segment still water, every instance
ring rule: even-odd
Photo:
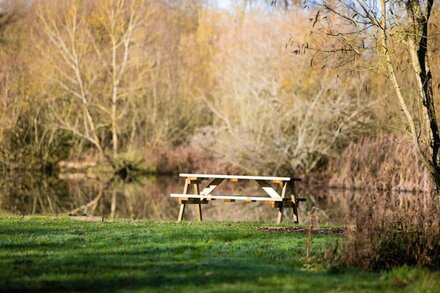
[[[177,200],[169,197],[170,193],[182,193],[184,180],[176,176],[143,177],[130,182],[125,182],[118,179],[103,181],[81,178],[61,179],[57,177],[48,177],[23,174],[12,178],[4,177],[0,180],[0,213],[27,215],[60,215],[102,217],[109,219],[125,218],[130,219],[142,219],[160,221],[176,221],[178,212]],[[301,197],[307,198],[307,202],[301,202],[299,213],[301,223],[307,223],[312,213],[318,211],[320,224],[343,224],[345,218],[343,206],[346,198],[352,191],[329,189],[306,188],[299,183],[298,192]],[[264,203],[225,203],[221,201],[212,201],[211,204],[202,205],[204,220],[227,221],[260,221],[275,222],[277,210]],[[242,194],[261,194],[260,189],[250,183],[226,183],[217,191],[227,191],[232,189],[236,192]],[[188,205],[185,215],[185,220],[195,220],[195,206]],[[291,221],[292,213],[288,209],[285,214],[285,222]]]

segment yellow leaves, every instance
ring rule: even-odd
[[[281,82],[281,89],[286,90],[284,91],[290,92],[294,90],[295,84],[292,78],[285,77]]]

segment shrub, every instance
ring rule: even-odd
[[[428,192],[433,190],[434,186],[431,176],[416,153],[413,144],[407,140],[394,136],[379,136],[365,138],[350,143],[340,156],[330,160],[326,172],[328,175],[330,185],[346,188],[359,188],[373,190],[416,191],[423,191]]]
[[[350,199],[349,212],[349,220],[351,224],[342,253],[342,260],[346,265],[376,270],[385,269],[405,265],[417,265],[431,267],[440,267],[440,197],[432,194],[405,194],[377,193],[369,196],[358,196]]]

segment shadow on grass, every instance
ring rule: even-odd
[[[113,263],[118,256],[104,258],[100,258],[92,262],[82,261],[67,262],[67,267],[60,267],[61,263],[51,262],[47,263],[48,268],[44,270],[44,277],[37,273],[29,276],[31,281],[25,281],[29,278],[20,278],[2,283],[2,289],[7,290],[54,291],[69,290],[85,290],[114,291],[120,289],[189,289],[194,288],[219,289],[225,286],[230,287],[253,289],[274,288],[279,287],[280,283],[290,284],[294,288],[313,288],[320,284],[326,286],[337,285],[342,280],[334,275],[329,279],[329,274],[322,272],[312,272],[295,269],[287,269],[281,265],[249,262],[245,260],[236,260],[229,258],[218,258],[207,261],[186,263],[176,263],[174,259],[161,259],[159,264],[153,259],[146,260],[134,256],[131,261],[124,259],[124,263],[119,265]],[[345,274],[338,277],[358,279],[360,278]],[[377,284],[371,283],[367,288],[378,288]],[[101,264],[96,264],[98,260]]]
[[[318,267],[315,271],[305,270],[302,260],[305,254],[305,245],[306,235],[282,235],[257,231],[250,225],[239,225],[232,227],[223,224],[185,225],[146,223],[138,225],[118,224],[80,223],[68,221],[21,221],[12,219],[6,222],[0,238],[0,291],[116,291],[120,289],[171,290],[210,290],[214,291],[243,290],[250,291],[280,289],[316,289],[342,286],[346,289],[378,288],[379,283],[373,282],[374,274],[345,273],[339,274],[329,274],[323,269]],[[314,248],[311,255],[319,255],[323,246],[335,241],[336,236],[322,235],[314,238]]]

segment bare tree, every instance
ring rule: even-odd
[[[334,157],[351,140],[361,136],[365,125],[369,124],[371,107],[374,101],[362,101],[362,89],[367,82],[362,76],[356,80],[337,80],[329,68],[323,76],[315,75],[310,79],[303,77],[310,68],[306,60],[295,58],[281,46],[286,34],[291,28],[292,21],[281,20],[276,17],[265,19],[256,12],[245,19],[243,23],[223,35],[217,45],[219,52],[216,57],[216,79],[218,87],[204,98],[206,104],[213,114],[217,141],[212,149],[220,154],[223,161],[248,173],[274,172],[272,174],[299,172],[307,173],[317,168],[323,159]],[[277,23],[278,30],[274,33],[272,27],[262,25],[264,22]],[[296,20],[295,34],[301,35],[301,22]],[[307,91],[298,90],[306,82]]]
[[[429,43],[430,35],[429,30],[432,17],[434,4],[434,0],[383,0],[379,1],[363,0],[326,0],[322,1],[308,1],[309,5],[317,8],[315,15],[310,19],[314,28],[313,33],[321,38],[321,45],[311,48],[308,43],[303,44],[296,49],[295,53],[311,49],[320,54],[343,54],[346,61],[352,65],[362,57],[370,63],[375,60],[371,53],[375,51],[377,58],[377,63],[391,83],[394,89],[396,101],[400,105],[413,142],[418,154],[432,175],[437,187],[440,187],[440,171],[439,158],[440,138],[436,114],[430,65],[431,54]],[[407,82],[400,76],[398,70],[403,69],[412,70],[417,91],[407,87]],[[408,54],[411,64],[410,69],[404,62],[405,54]]]
[[[46,76],[47,80],[59,92],[62,103],[59,108],[54,108],[58,128],[67,130],[93,144],[101,155],[104,151],[107,129],[111,134],[112,153],[115,157],[120,151],[119,137],[125,118],[136,110],[132,101],[143,87],[145,75],[149,68],[146,46],[150,37],[144,29],[150,24],[148,7],[140,1],[108,0],[98,2],[70,1],[62,1],[58,4],[41,5],[38,13],[46,40],[40,46],[40,51],[47,59],[52,69]]]

